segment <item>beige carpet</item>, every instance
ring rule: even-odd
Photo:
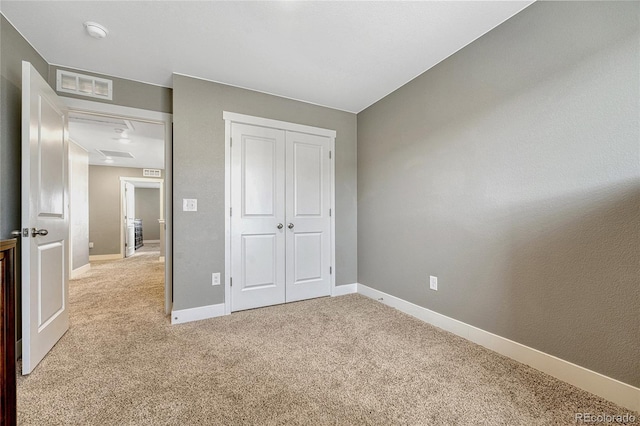
[[[144,251],[131,258],[115,262],[95,263],[87,275],[70,283],[71,329],[29,377],[18,378],[18,416],[20,424],[47,425],[120,425],[124,424],[183,425],[276,425],[293,424],[316,425],[521,425],[574,424],[574,412],[618,414],[629,412],[617,406],[364,297],[357,295],[313,300],[238,313],[229,316],[172,327],[163,313],[163,264],[157,261],[157,253]]]

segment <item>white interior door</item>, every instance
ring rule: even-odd
[[[330,195],[331,175],[329,151],[331,139],[327,137],[287,131],[286,136],[286,216],[287,220],[286,255],[286,301],[289,302],[330,295],[331,290],[330,269],[331,250],[330,221]]]
[[[231,127],[231,185],[232,189],[231,202],[231,301],[231,310],[235,311],[276,304],[285,303],[285,132],[280,130],[234,123]]]
[[[30,63],[23,61],[22,70],[22,224],[23,232],[22,255],[22,351],[23,355],[22,374],[29,374],[69,328],[68,299],[69,200],[68,195],[68,116],[66,108],[51,88]]]
[[[134,221],[135,217],[135,186],[129,182],[124,182],[124,208],[125,238],[125,257],[132,256],[135,252],[135,225]]]

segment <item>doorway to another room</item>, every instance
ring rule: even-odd
[[[69,109],[69,134],[71,143],[70,192],[71,209],[70,240],[70,264],[71,278],[81,278],[92,263],[121,261],[145,252],[145,259],[161,262],[164,269],[164,312],[170,312],[172,300],[171,269],[171,242],[170,187],[170,160],[171,116],[167,114],[74,99],[65,99]]]

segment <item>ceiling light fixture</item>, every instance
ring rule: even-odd
[[[102,39],[106,37],[109,33],[107,29],[103,26],[94,22],[88,21],[84,23],[85,29],[90,36],[97,39]]]

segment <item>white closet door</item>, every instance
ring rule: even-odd
[[[235,311],[276,304],[285,303],[285,131],[248,125],[233,123],[231,129],[232,144],[231,151],[231,262],[232,267],[231,308]]]
[[[326,137],[287,131],[286,136],[286,166],[287,194],[286,215],[287,219],[286,290],[286,301],[289,302],[330,295],[331,286],[330,275],[330,194],[330,138]]]

